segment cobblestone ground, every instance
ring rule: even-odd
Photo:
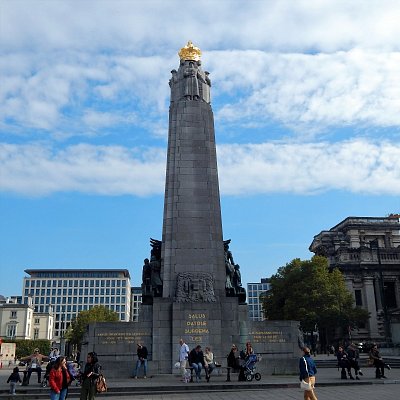
[[[195,397],[204,400],[273,400],[290,400],[294,399],[299,400],[303,400],[303,392],[298,389],[292,389],[287,389],[250,390],[246,391],[230,391],[213,393],[205,392],[201,394],[197,393],[167,394],[153,395],[125,396],[117,396],[118,400],[187,400]],[[395,400],[399,399],[400,386],[395,384],[381,384],[379,385],[351,386],[323,387],[319,388],[315,391],[319,400],[378,400]],[[68,400],[73,400],[76,398],[71,396]]]

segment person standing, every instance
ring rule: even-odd
[[[189,348],[182,338],[181,338],[179,342],[180,346],[179,355],[180,368],[183,382],[185,380],[185,376],[187,364],[189,353]]]
[[[138,378],[139,371],[141,366],[143,365],[144,371],[144,379],[148,378],[147,377],[147,362],[148,352],[147,348],[140,343],[138,343],[137,346],[137,355],[138,359],[136,363],[136,366],[134,374],[134,380]]]
[[[314,390],[315,384],[315,377],[317,370],[315,363],[310,354],[310,349],[307,347],[303,347],[303,355],[299,361],[299,367],[300,373],[299,377],[300,381],[304,380],[306,382],[310,383],[312,390],[304,390],[304,400],[317,400],[317,398]]]
[[[17,394],[16,393],[16,386],[18,383],[22,383],[22,381],[19,373],[19,369],[18,367],[14,367],[12,372],[7,381],[10,385],[10,388],[9,393],[13,395]]]
[[[193,368],[196,375],[196,382],[202,381],[201,380],[201,373],[202,367],[205,368],[204,355],[199,344],[195,348],[190,351],[189,358],[189,363],[192,368]]]
[[[238,349],[236,345],[234,343],[231,348],[231,350],[228,356],[227,357],[227,366],[231,368],[232,368],[233,372],[237,372],[239,370],[240,366],[240,358],[238,354]]]
[[[96,392],[96,380],[99,376],[101,371],[101,367],[98,361],[97,354],[94,352],[89,352],[87,356],[87,361],[85,365],[84,370],[82,377],[82,385],[80,395],[80,400],[94,400]]]
[[[68,391],[68,387],[71,381],[71,378],[67,368],[66,358],[60,355],[54,362],[53,366],[50,371],[49,375],[50,397],[51,400],[65,400],[67,396]]]

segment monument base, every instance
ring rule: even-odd
[[[90,324],[81,355],[85,356],[89,350],[97,352],[100,362],[110,378],[132,376],[136,361],[137,343],[141,343],[147,347],[149,355],[149,374],[165,374],[177,372],[173,365],[178,361],[179,351],[179,341],[182,337],[191,349],[200,344],[203,349],[207,346],[211,347],[215,360],[224,366],[232,344],[236,344],[239,350],[244,349],[247,341],[251,341],[254,351],[261,357],[256,369],[262,374],[290,374],[297,373],[299,352],[299,338],[298,321],[251,321],[247,319],[247,305],[238,303],[237,298],[227,298],[223,302],[203,303],[178,303],[170,299],[154,298],[153,305],[141,305],[139,322],[107,322]]]

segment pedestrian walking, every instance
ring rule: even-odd
[[[315,384],[315,376],[317,372],[315,363],[310,354],[310,349],[307,347],[303,347],[303,355],[299,361],[299,367],[300,373],[299,377],[300,381],[304,381],[310,384],[310,390],[304,390],[304,400],[317,400],[317,398],[314,390]]]
[[[17,394],[16,393],[16,386],[18,383],[22,383],[22,381],[19,373],[19,369],[18,367],[14,367],[12,372],[7,381],[10,385],[9,393],[13,395]]]
[[[180,346],[179,355],[180,368],[182,377],[182,381],[185,381],[186,371],[187,364],[189,355],[189,348],[182,338],[179,341]]]

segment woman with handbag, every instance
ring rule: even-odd
[[[97,388],[96,386],[96,382],[100,375],[101,371],[101,367],[98,361],[97,354],[94,352],[89,352],[87,356],[87,360],[82,377],[82,383],[80,395],[80,400],[94,400],[95,398]]]
[[[299,363],[299,367],[300,373],[299,378],[301,382],[300,386],[304,391],[304,400],[317,400],[314,389],[315,383],[315,376],[317,372],[315,363],[310,354],[310,349],[307,347],[303,347],[303,357],[300,358]]]

